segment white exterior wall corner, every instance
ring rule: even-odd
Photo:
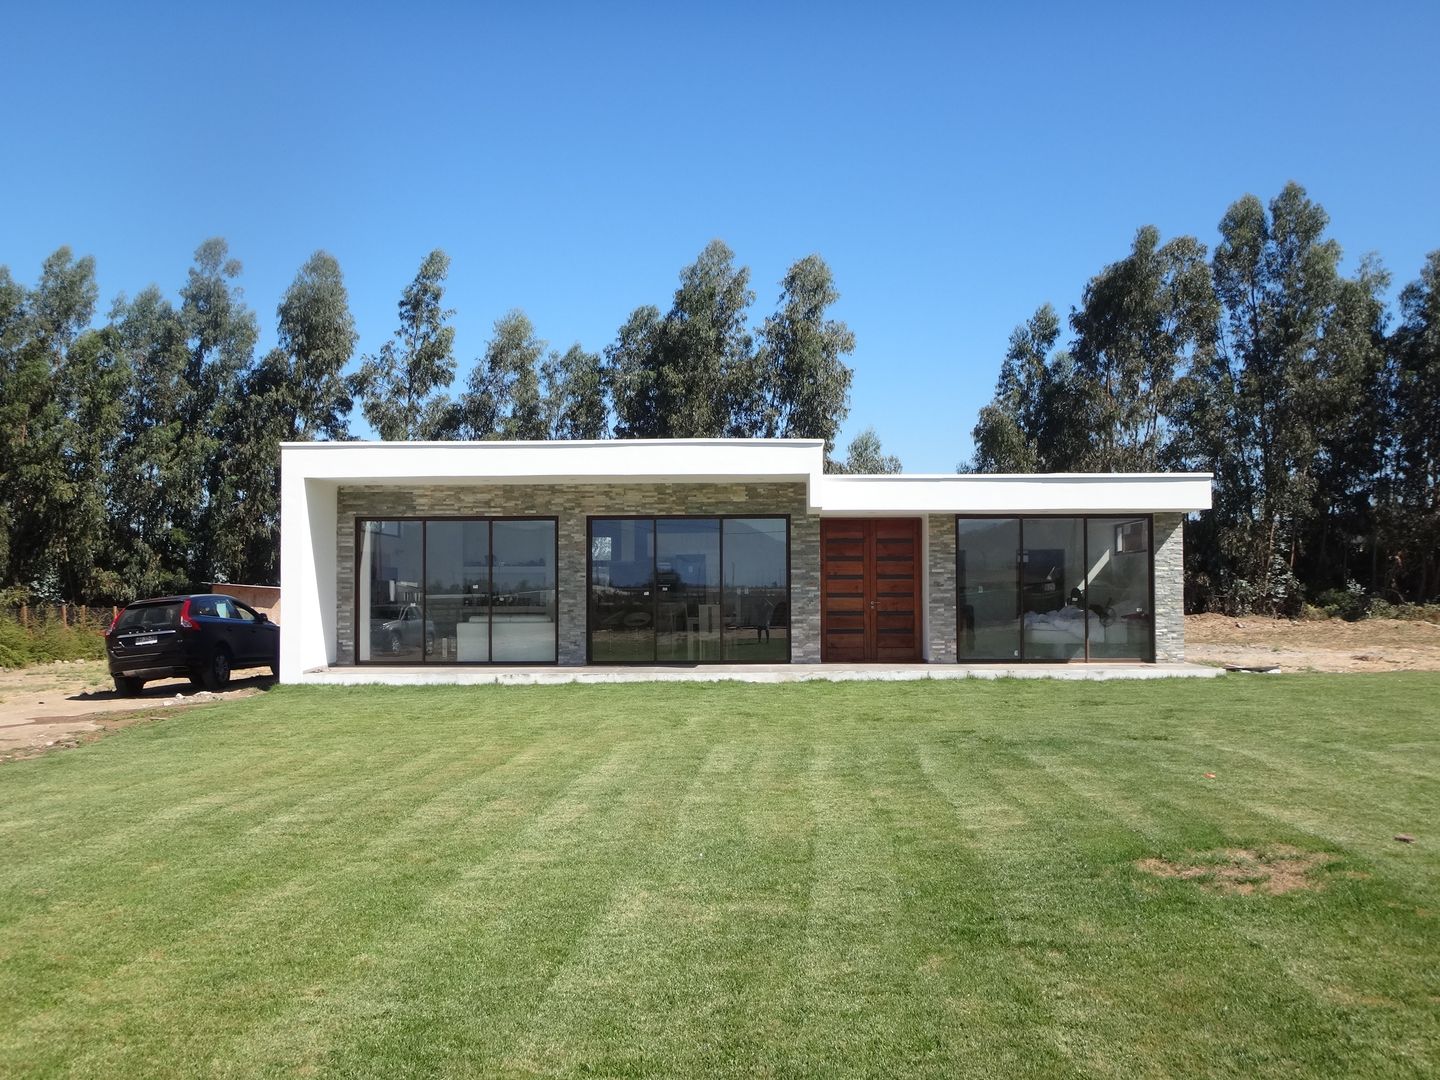
[[[926,650],[932,662],[954,661],[954,514],[1154,514],[1155,522],[1156,660],[1183,660],[1183,554],[1180,523],[1186,513],[1210,508],[1212,478],[1209,474],[1059,475],[1010,476],[964,475],[826,476],[823,444],[815,440],[606,440],[532,443],[284,443],[281,448],[282,488],[281,570],[285,599],[280,681],[297,681],[304,671],[336,663],[341,598],[336,584],[341,562],[354,554],[340,550],[338,495],[341,486],[392,486],[411,492],[429,486],[555,484],[600,485],[802,483],[808,517],[792,518],[792,546],[813,533],[818,546],[818,516],[911,516],[926,519]]]

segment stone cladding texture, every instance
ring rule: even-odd
[[[1162,663],[1182,663],[1185,658],[1184,635],[1184,582],[1183,515],[1177,513],[1157,514],[1153,517],[1155,627],[1156,661]]]
[[[930,646],[930,661],[934,663],[958,663],[957,635],[956,518],[953,514],[929,515],[927,522],[928,544],[928,576],[929,597],[926,629]]]
[[[819,556],[819,519],[808,514],[805,484],[773,483],[675,484],[600,484],[430,485],[413,488],[391,485],[352,485],[339,488],[337,531],[337,662],[343,664],[355,663],[354,590],[356,524],[357,517],[477,516],[490,517],[538,516],[558,519],[559,664],[582,665],[586,662],[587,572],[587,518],[593,516],[666,515],[789,515],[790,524],[791,641],[793,663],[820,662]]]

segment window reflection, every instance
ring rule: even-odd
[[[1058,660],[1084,659],[1087,627],[1083,557],[1084,536],[1080,520],[1075,518],[1026,518],[1024,524],[1020,579],[1025,659]]]
[[[427,632],[422,610],[423,593],[421,579],[423,526],[419,521],[368,521],[361,531],[359,586],[360,627],[357,638],[360,660],[417,661],[422,660],[424,647],[434,628]]]
[[[651,519],[596,519],[591,522],[591,564],[590,609],[591,659],[597,663],[653,661],[655,656],[654,591],[655,560],[654,523]]]
[[[589,659],[597,663],[650,662],[785,662],[789,656],[789,624],[787,522],[784,518],[710,518],[590,519]]]
[[[1128,518],[1088,518],[1087,523],[1087,589],[1089,610],[1099,626],[1091,626],[1090,659],[1126,659],[1145,660],[1150,658],[1153,620],[1150,610],[1150,577],[1148,520]]]
[[[958,524],[957,565],[958,609],[957,648],[959,659],[1006,660],[1020,657],[1020,605],[1017,569],[1020,546],[1020,524],[1018,518],[961,520]]]
[[[1153,658],[1153,614],[1150,609],[1151,578],[1149,517],[1090,517],[957,518],[957,651],[960,659],[985,660],[1021,659],[1059,661]]]
[[[718,660],[720,653],[720,523],[718,519],[674,519],[656,521],[656,660],[664,662]]]
[[[553,563],[554,525],[547,521],[495,521],[493,525],[492,581],[490,594],[492,659],[498,662],[553,662],[556,658],[556,575]]]
[[[556,658],[556,529],[554,520],[454,520],[362,521],[359,536],[357,659],[363,661],[464,663],[473,662],[553,662]]]
[[[789,657],[789,612],[786,520],[771,518],[738,519],[724,519],[723,526],[725,580],[723,593],[724,659],[733,662],[786,662]]]

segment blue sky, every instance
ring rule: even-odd
[[[0,86],[8,111],[0,156],[0,261],[28,283],[59,244],[96,256],[104,301],[154,282],[174,295],[201,239],[221,234],[246,268],[242,283],[271,343],[277,299],[312,250],[333,251],[345,272],[365,352],[392,333],[397,297],[431,247],[448,251],[461,378],[504,311],[521,306],[552,345],[601,349],[636,305],[667,306],[679,272],[711,238],[723,238],[752,270],[756,321],[772,308],[787,265],[812,251],[829,261],[843,296],[835,311],[858,335],[852,407],[841,441],[870,424],[910,471],[949,471],[968,454],[976,411],[989,399],[1010,330],[1045,300],[1068,312],[1091,274],[1125,253],[1136,228],[1147,223],[1212,244],[1225,206],[1248,191],[1268,200],[1293,178],[1326,207],[1349,262],[1377,251],[1400,285],[1416,277],[1425,252],[1440,246],[1440,145],[1432,70],[1440,44],[1440,3],[1405,4],[647,5],[26,5],[9,9],[0,41]]]

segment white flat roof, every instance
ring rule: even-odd
[[[668,439],[526,442],[282,442],[282,472],[288,479],[340,484],[443,484],[668,482],[673,483],[785,481],[806,483],[810,511],[824,515],[889,515],[927,513],[1193,512],[1211,507],[1211,474],[905,474],[874,476],[824,474],[824,446],[820,440],[776,439]]]

